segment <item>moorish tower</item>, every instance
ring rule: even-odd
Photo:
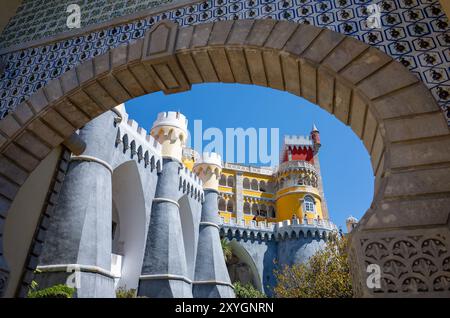
[[[218,200],[219,193],[218,188],[222,167],[221,156],[215,153],[203,153],[202,160],[194,165],[194,172],[203,180],[204,200],[202,207],[195,272],[195,282],[193,288],[193,296],[199,298],[214,297],[212,298],[224,297],[229,298],[234,296],[233,287],[230,280],[225,261],[220,240],[219,229]]]
[[[284,139],[280,159],[280,164],[275,175],[276,183],[276,217],[277,221],[298,219],[302,222],[307,223],[313,220],[321,220],[328,219],[328,215],[324,199],[318,154],[321,145],[319,132],[314,124],[310,136],[285,136]]]
[[[180,170],[183,169],[182,158],[182,152],[187,136],[187,119],[182,113],[169,111],[160,113],[154,123],[150,134],[161,144],[161,150],[164,168],[159,177],[153,202],[141,277],[140,280],[138,294],[143,296],[154,297],[192,297],[192,282],[188,278],[188,273],[180,214],[178,187]]]

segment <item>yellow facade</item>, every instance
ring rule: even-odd
[[[278,222],[285,220],[292,220],[294,216],[303,222],[305,216],[308,220],[317,219],[324,219],[322,209],[322,200],[318,186],[304,185],[285,186],[276,192],[274,185],[281,179],[291,180],[296,179],[301,175],[313,176],[314,173],[310,170],[284,171],[280,174],[257,173],[258,168],[249,169],[249,167],[237,165],[230,165],[238,168],[223,167],[221,174],[221,179],[219,183],[219,189],[221,204],[219,201],[219,215],[228,223],[230,219],[237,217],[236,187],[236,177],[238,173],[241,174],[242,181],[241,188],[242,196],[243,200],[241,217],[248,223],[253,220],[255,221]],[[195,163],[195,156],[183,155],[183,163],[188,169],[192,170]],[[310,196],[314,202],[314,213],[306,212],[304,201],[305,196]],[[258,213],[252,210],[256,204]],[[264,189],[260,186],[264,184]]]
[[[277,197],[276,201],[277,217],[277,221],[292,219],[295,214],[296,218],[303,220],[306,216],[307,219],[323,219],[322,211],[321,206],[321,199],[317,191],[310,191],[306,192],[304,187],[293,187],[288,191],[282,191],[285,192]],[[305,211],[303,202],[304,198],[309,195],[316,201],[315,208],[315,213],[310,213]]]
[[[247,223],[253,220],[259,221],[276,222],[292,219],[294,214],[298,219],[304,220],[305,215],[307,219],[323,219],[320,194],[318,189],[310,186],[295,186],[283,189],[277,192],[266,192],[250,189],[243,189],[242,192],[244,198],[244,202],[249,201],[264,204],[267,206],[273,206],[275,210],[275,217],[270,217],[256,216],[252,214],[243,213],[243,218]],[[238,171],[229,169],[223,169],[222,173],[225,181],[232,175],[234,181],[233,186],[219,185],[219,191],[226,200],[235,200],[235,178]],[[274,176],[246,172],[242,172],[242,179],[248,178],[251,184],[252,179],[258,182],[264,181],[267,184],[276,182]],[[303,198],[308,195],[313,198],[315,202],[315,213],[306,213],[304,210]],[[225,209],[220,209],[219,213],[224,219],[226,223],[231,218],[236,218],[236,211],[231,212],[227,211],[225,204]]]

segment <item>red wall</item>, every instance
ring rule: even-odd
[[[314,162],[313,157],[313,149],[310,147],[288,147],[291,151],[292,155],[292,160],[300,160],[307,161],[312,163]],[[288,151],[285,151],[283,155],[283,162],[289,161],[288,160]]]

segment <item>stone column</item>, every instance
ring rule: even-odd
[[[86,150],[79,156],[72,155],[71,160],[54,212],[51,217],[38,267],[39,273],[36,278],[40,288],[48,287],[56,284],[67,283],[77,288],[76,297],[115,297],[114,284],[114,279],[110,272],[111,268],[112,194],[112,173],[111,162],[114,149],[115,133],[114,124],[115,116],[114,112],[108,112],[88,123],[80,132],[80,137],[86,144]]]
[[[235,193],[236,201],[236,218],[237,220],[242,219],[244,218],[243,211],[243,204],[244,200],[243,195],[243,173],[241,172],[237,172],[236,175]]]
[[[222,168],[220,156],[214,153],[204,153],[202,161],[194,167],[195,172],[199,175],[203,182],[204,192],[205,199],[203,203],[199,234],[196,265],[195,272],[195,280],[193,290],[193,294],[195,298],[228,298],[235,297],[234,291],[228,273],[220,241],[218,221],[218,182]]]
[[[182,114],[173,112],[160,113],[152,128],[151,133],[158,142],[162,143],[163,169],[159,176],[154,200],[152,205],[152,209],[141,276],[139,282],[138,295],[142,296],[153,297],[173,298],[192,297],[192,283],[188,276],[178,199],[179,199],[179,173],[182,168],[181,160],[182,156],[182,149],[187,136],[187,120]]]

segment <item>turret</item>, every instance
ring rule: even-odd
[[[313,126],[310,135],[311,133],[311,138],[313,142],[314,152],[317,153],[318,153],[319,149],[321,146],[320,138],[320,134],[319,131],[315,125],[314,123]]]
[[[204,195],[199,233],[195,274],[195,282],[193,288],[193,296],[199,298],[235,297],[234,293],[223,255],[219,232],[218,201],[218,188],[222,165],[221,156],[215,153],[203,153],[201,161],[194,165],[194,170],[203,181]]]
[[[188,121],[184,115],[179,112],[170,112],[163,112],[159,113],[157,118],[153,124],[151,131],[151,135],[162,145],[162,156],[165,158],[169,158],[174,159],[180,162],[182,161],[182,154],[187,138],[187,127]]]
[[[358,221],[355,217],[351,216],[350,216],[346,219],[346,224],[348,234],[349,233],[357,226],[358,222]]]
[[[220,155],[216,153],[203,153],[201,161],[200,161],[194,165],[194,172],[197,173],[203,182],[203,188],[218,191],[219,181],[221,173],[222,167],[222,163]]]

